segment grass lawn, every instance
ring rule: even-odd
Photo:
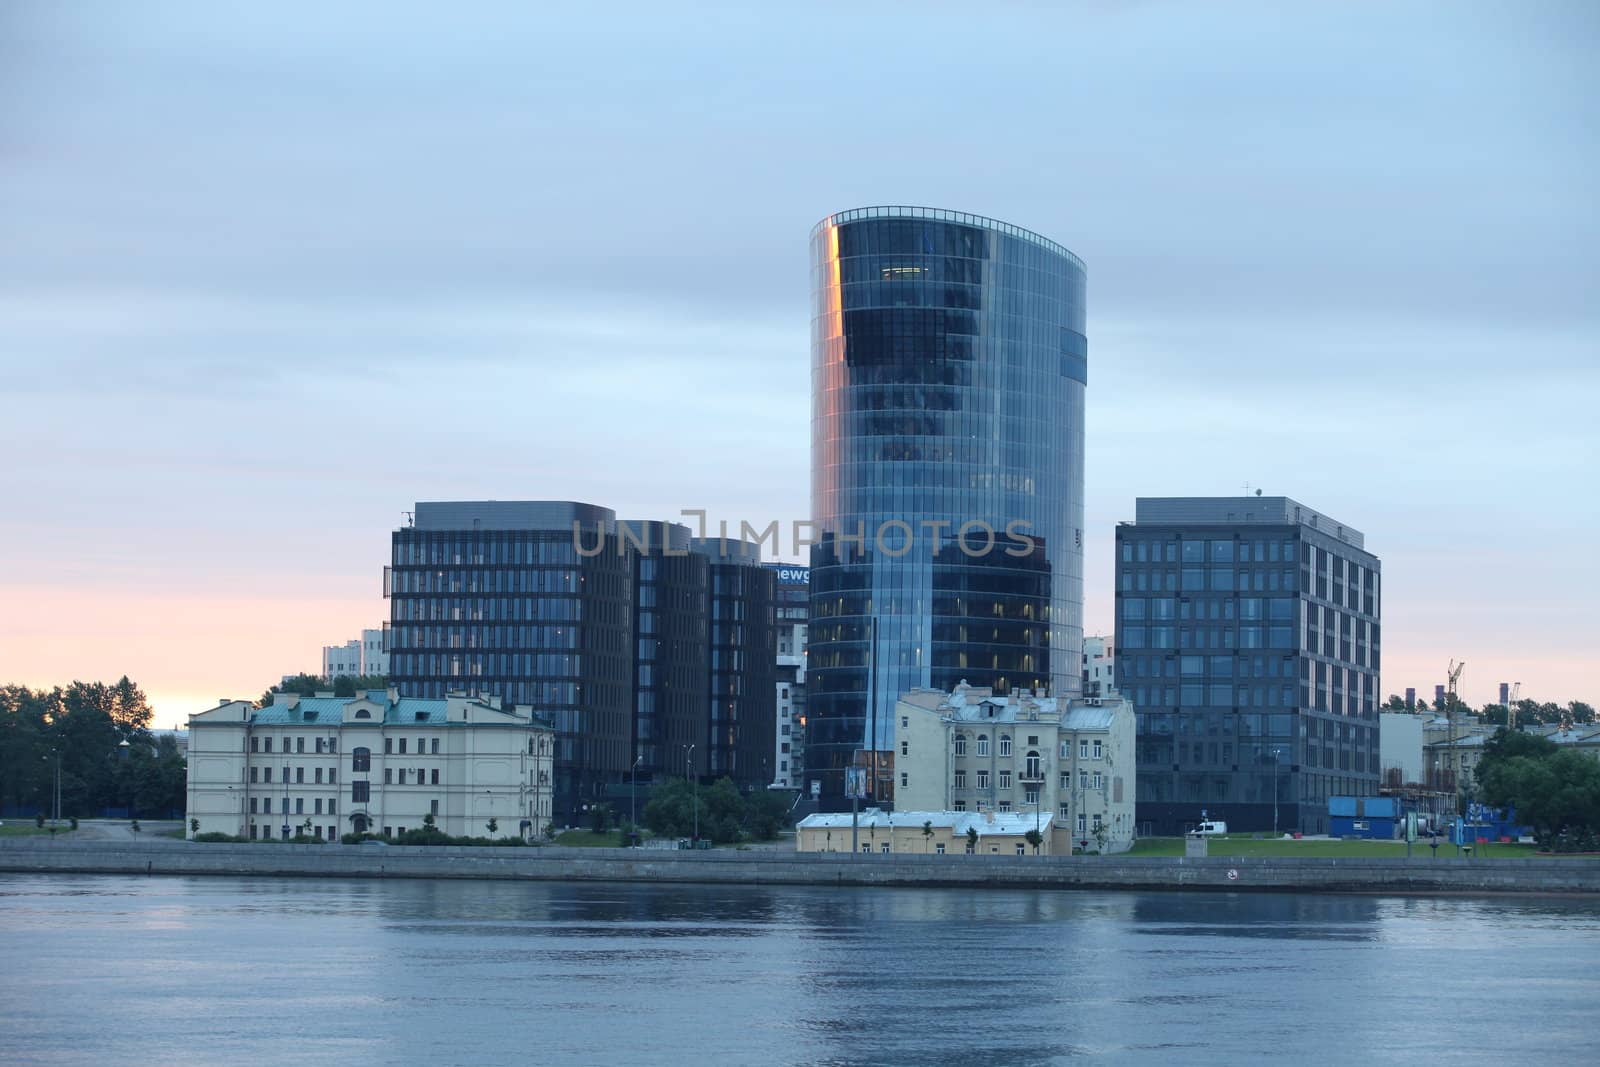
[[[50,832],[48,827],[41,829],[35,826],[31,820],[27,822],[8,822],[0,826],[0,837],[41,836],[48,836]],[[57,833],[63,834],[72,832],[70,824],[63,822],[57,828]]]
[[[1209,856],[1293,856],[1316,857],[1405,857],[1405,843],[1367,840],[1306,840],[1256,839],[1246,836],[1228,835],[1208,839]],[[1180,838],[1147,838],[1136,841],[1128,856],[1183,856],[1184,840]],[[1533,844],[1494,843],[1475,847],[1473,856],[1484,858],[1531,858],[1536,855]],[[1413,858],[1431,858],[1432,853],[1424,840],[1413,845]],[[1454,845],[1441,843],[1438,852],[1440,857],[1453,858],[1458,853]]]

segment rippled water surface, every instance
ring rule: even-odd
[[[1336,896],[720,887],[484,882],[0,876],[0,1063],[316,1064],[671,1063],[1051,1063],[1086,1055],[1129,1061],[1197,1063],[1294,1059],[1310,1062],[1588,1062],[1600,1036],[1600,903],[1574,899],[1408,899]]]

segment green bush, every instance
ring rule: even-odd
[[[190,840],[206,843],[239,843],[246,839],[220,832],[208,832],[194,835]]]

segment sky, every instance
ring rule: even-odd
[[[0,680],[37,686],[129,675],[151,695],[161,726],[319,664],[319,651],[385,619],[380,580],[391,534],[417,499],[584,499],[632,516],[796,521],[809,513],[808,230],[825,214],[867,204],[922,204],[999,217],[1065,243],[1088,263],[1086,631],[1111,630],[1113,531],[1141,495],[1287,495],[1364,532],[1385,574],[1383,691],[1431,688],[1461,658],[1465,699],[1483,704],[1508,680],[1537,700],[1600,702],[1595,399],[1600,398],[1597,198],[1600,8],[1582,3],[592,5],[65,4],[20,0],[0,10]]]

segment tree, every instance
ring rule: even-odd
[[[698,819],[700,835],[720,844],[736,842],[739,838],[745,815],[745,802],[731,778],[724,777],[698,792]],[[694,820],[695,797],[691,791],[691,826]]]
[[[1543,759],[1553,755],[1557,750],[1557,746],[1547,738],[1519,731],[1509,731],[1502,725],[1485,744],[1482,755],[1475,769],[1475,776],[1480,784],[1484,781],[1485,774],[1501,763],[1520,757]]]
[[[664,837],[687,837],[691,833],[692,821],[692,806],[691,784],[686,778],[672,778],[654,787],[642,811],[642,821],[656,835]]]
[[[1600,763],[1585,755],[1570,750],[1541,755],[1514,755],[1494,761],[1479,779],[1482,794],[1492,805],[1514,806],[1518,820],[1534,828],[1536,837],[1545,848],[1557,847],[1563,837],[1580,837],[1589,843],[1600,830]]]
[[[933,826],[931,820],[923,822],[921,831],[924,838],[925,846],[925,853],[929,850],[932,838],[934,834]]]
[[[436,829],[436,816],[431,812],[424,814],[423,821],[423,825],[425,829],[430,830]]]
[[[790,825],[789,816],[792,794],[788,795],[780,791],[767,789],[755,789],[745,801],[745,829],[753,840],[772,840]]]
[[[979,838],[978,832],[975,827],[969,827],[966,834],[967,842],[967,851],[975,854]]]
[[[1032,846],[1035,854],[1037,855],[1043,840],[1043,834],[1036,828],[1030,828],[1024,835],[1025,841]]]
[[[1404,711],[1408,710],[1407,706],[1403,697],[1397,694],[1391,694],[1384,705],[1382,709],[1393,711]]]
[[[1567,709],[1570,720],[1574,723],[1592,723],[1596,721],[1596,713],[1594,707],[1582,701],[1573,700],[1568,704]]]
[[[498,832],[498,822],[496,817],[490,817],[486,824],[486,827],[490,836],[495,836]]]
[[[332,692],[336,697],[353,697],[362,692],[387,688],[387,677],[380,675],[361,675],[355,676],[341,675],[333,679],[301,673],[283,680],[267,689],[256,703],[256,707],[265,707],[273,703],[274,693],[297,694],[302,697],[313,697],[318,693]]]

